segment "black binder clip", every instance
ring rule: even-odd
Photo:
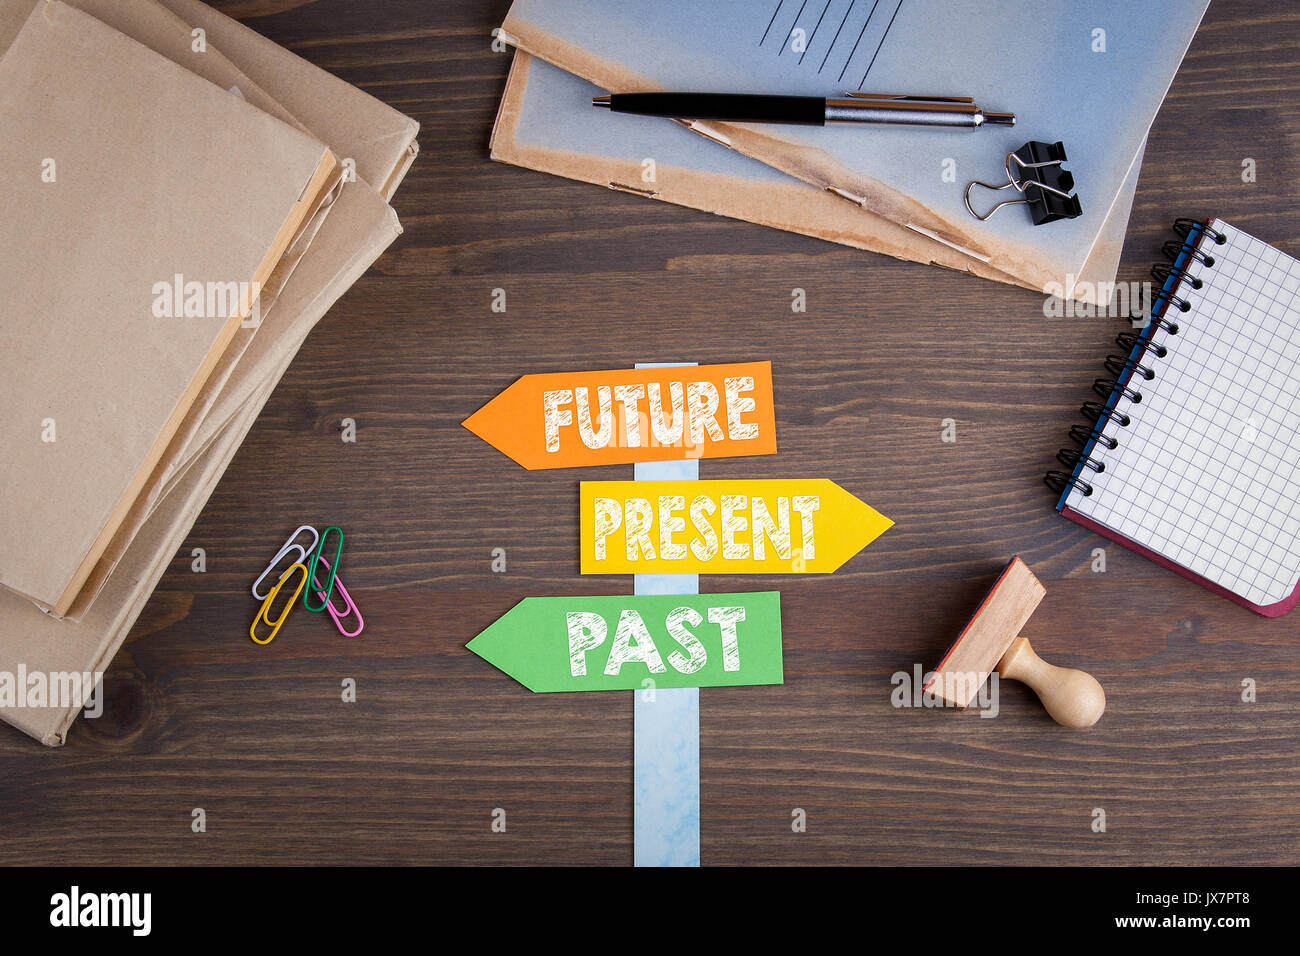
[[[993,185],[979,181],[968,182],[964,197],[967,210],[978,219],[985,222],[1001,207],[1013,204],[1027,204],[1035,226],[1062,219],[1079,217],[1082,211],[1077,195],[1071,195],[1074,185],[1072,174],[1061,166],[1068,159],[1062,142],[1052,144],[1031,140],[1012,153],[1007,154],[1005,164],[1008,182],[1001,185]],[[1025,198],[1005,200],[996,204],[983,215],[976,212],[970,201],[971,189],[977,185],[995,191],[1013,188]]]

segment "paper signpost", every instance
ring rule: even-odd
[[[722,594],[571,597],[529,597],[522,601],[468,643],[466,647],[534,692],[640,689],[648,677],[660,688],[781,684],[783,680],[779,591]]]
[[[527,469],[538,469],[769,454],[776,453],[775,419],[770,362],[525,375],[462,423],[465,427]]]
[[[826,573],[834,571],[894,523],[828,479],[765,479],[755,480],[663,481],[585,481],[580,484],[580,532],[581,572],[585,574],[666,573]]]

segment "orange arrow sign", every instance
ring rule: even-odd
[[[536,469],[768,454],[776,453],[774,410],[770,362],[703,366],[689,366],[525,375],[464,422],[463,426],[528,469]]]

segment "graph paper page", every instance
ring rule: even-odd
[[[1065,501],[1070,508],[1259,606],[1277,603],[1292,593],[1300,576],[1300,262],[1220,220],[1209,224],[1227,237],[1222,245],[1207,236],[1199,246],[1214,262],[1193,261],[1175,294],[1193,306],[1184,314],[1171,304],[1166,314],[1180,328],[1177,335],[1158,329],[1141,363],[1156,373],[1150,382],[1135,374],[1127,385],[1142,397],[1121,396],[1102,434],[1120,443],[1113,451],[1096,444],[1090,456],[1106,466],[1100,474],[1085,468],[1081,476],[1093,489],[1089,496],[1077,485]],[[1155,356],[1158,345],[1168,350],[1164,358]]]

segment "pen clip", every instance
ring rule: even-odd
[[[846,97],[858,99],[895,100],[925,102],[973,104],[974,100],[970,97],[950,96],[930,96],[908,95],[873,93],[850,91],[845,94]]]

